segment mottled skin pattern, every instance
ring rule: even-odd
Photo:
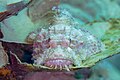
[[[41,28],[36,31],[30,33],[27,39],[27,41],[33,41],[33,54],[32,54],[34,62],[34,65],[42,67],[44,67],[52,69],[61,69],[59,70],[65,69],[69,71],[69,69],[74,68],[72,67],[79,66],[80,68],[81,61],[86,59],[86,58],[103,50],[104,48],[104,47],[100,40],[96,39],[96,37],[90,33],[88,31],[81,28],[77,29],[76,26],[78,25],[77,23],[71,15],[70,13],[65,10],[61,10],[61,8],[58,13],[54,16],[53,20],[52,25],[49,25],[48,28]]]

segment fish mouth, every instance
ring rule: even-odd
[[[53,69],[61,69],[59,70],[65,69],[70,70],[68,69],[72,66],[73,62],[71,60],[67,59],[59,58],[55,58],[57,59],[47,59],[44,64],[44,66],[49,67]]]

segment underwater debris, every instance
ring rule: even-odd
[[[0,41],[0,68],[4,66],[8,63],[8,56],[6,52],[5,52],[3,47]]]
[[[21,1],[19,2],[7,4],[7,1],[6,4],[4,7],[7,8],[2,12],[0,12],[0,22],[7,18],[11,17],[9,16],[14,16],[18,14],[18,12],[25,8],[29,3],[30,2],[26,3],[25,1]],[[5,3],[4,0],[3,2]],[[0,7],[1,7],[1,6],[0,5]]]

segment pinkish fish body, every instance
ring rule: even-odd
[[[82,63],[81,62],[92,55],[97,53],[103,50],[103,44],[94,36],[87,31],[81,28],[78,29],[76,28],[78,24],[77,23],[71,15],[70,13],[65,10],[60,10],[59,13],[54,16],[52,24],[51,23],[48,27],[42,28],[38,28],[38,30],[36,31],[31,32],[28,37],[27,40],[29,42],[31,41],[33,44],[33,54],[32,54],[34,62],[34,65],[41,67],[47,68],[50,69],[58,69],[62,70],[63,69],[68,70],[73,68],[74,67],[78,66],[80,67]]]

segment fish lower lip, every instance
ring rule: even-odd
[[[72,64],[72,61],[67,59],[49,59],[43,64],[49,67],[61,66],[70,65]]]

